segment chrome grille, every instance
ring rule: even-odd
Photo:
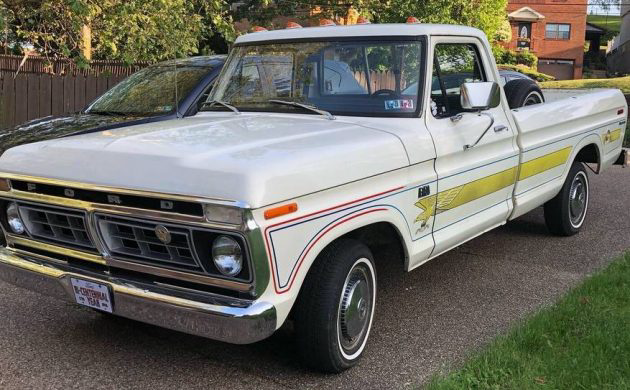
[[[99,215],[97,217],[99,230],[102,238],[110,253],[115,257],[126,258],[164,265],[168,265],[203,271],[197,258],[192,243],[192,231],[182,227],[118,217]],[[158,226],[168,229],[170,240],[165,243],[159,239],[156,233]]]
[[[86,216],[84,212],[74,210],[57,208],[28,204],[18,203],[18,207],[19,213],[25,225],[28,234],[33,238],[79,249],[96,251],[96,247],[91,239],[87,229]]]

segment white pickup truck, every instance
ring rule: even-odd
[[[294,323],[298,349],[309,366],[336,373],[356,364],[369,337],[377,300],[376,262],[410,271],[454,247],[543,205],[550,234],[573,235],[583,226],[589,202],[589,182],[585,162],[597,173],[628,159],[621,147],[627,120],[627,103],[619,90],[606,90],[548,103],[510,110],[487,39],[478,29],[443,25],[404,24],[306,28],[252,33],[238,38],[206,106],[194,117],[50,140],[9,149],[0,159],[0,219],[8,246],[0,249],[0,277],[10,283],[121,316],[230,343],[251,343],[268,337],[289,319]]]

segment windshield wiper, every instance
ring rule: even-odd
[[[107,116],[128,116],[132,114],[130,113],[118,111],[95,111],[89,110],[85,112],[88,114],[100,115]]]
[[[241,113],[237,108],[230,104],[226,102],[218,100],[214,100],[210,101],[207,101],[203,103],[201,108],[208,106],[209,107],[216,105],[220,105],[232,111],[237,115],[240,115]]]
[[[319,109],[315,106],[301,103],[293,101],[285,101],[281,100],[271,99],[266,102],[272,103],[292,106],[301,108],[312,111],[324,116],[329,120],[334,120],[337,118],[329,112],[324,110]]]

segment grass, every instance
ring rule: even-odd
[[[605,29],[610,30],[608,31],[619,33],[621,25],[621,17],[618,15],[587,15],[587,22],[591,23]]]
[[[435,377],[427,388],[433,390],[444,389],[630,389],[630,251],[627,254],[571,291],[556,304],[535,314],[505,336],[500,337],[466,363],[463,368],[444,377]]]
[[[549,81],[540,83],[542,88],[576,89],[585,88],[620,88],[624,94],[630,94],[630,76],[626,76],[624,77],[602,79],[585,79],[571,80]]]

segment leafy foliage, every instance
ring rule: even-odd
[[[492,49],[496,62],[499,64],[515,65],[519,64],[534,68],[537,65],[538,59],[534,54],[528,51],[520,51],[516,52],[514,51],[508,50],[498,45],[494,45]]]
[[[0,0],[0,15],[7,14],[2,19],[4,24],[10,20],[10,27],[20,45],[33,47],[45,55],[55,58],[71,58],[83,63],[81,29],[85,26],[90,26],[92,33],[93,58],[119,60],[127,62],[154,61],[197,54],[201,44],[216,34],[222,34],[228,39],[234,39],[235,33],[223,0],[62,0]]]
[[[367,11],[372,15],[374,22],[404,22],[408,16],[414,16],[424,23],[436,23],[457,24],[476,27],[484,31],[491,40],[495,40],[497,32],[501,31],[507,18],[506,8],[507,0],[436,0],[428,1],[406,0],[392,0],[387,2],[375,2]]]
[[[273,28],[284,27],[273,24],[283,23],[287,17],[305,20],[310,24],[321,18],[345,19],[352,10],[366,16],[374,22],[404,22],[411,14],[426,23],[448,23],[479,27],[493,40],[506,39],[506,0],[434,0],[428,1],[406,0],[349,0],[341,2],[337,0],[320,0],[314,5],[312,1],[266,0],[5,0],[0,0],[0,27],[8,25],[13,47],[32,47],[44,55],[55,58],[72,58],[77,62],[87,64],[82,55],[82,29],[87,25],[91,30],[91,44],[93,48],[93,59],[122,60],[126,62],[155,61],[201,53],[206,54],[216,49],[227,52],[227,46],[237,35],[233,21],[243,20]]]

